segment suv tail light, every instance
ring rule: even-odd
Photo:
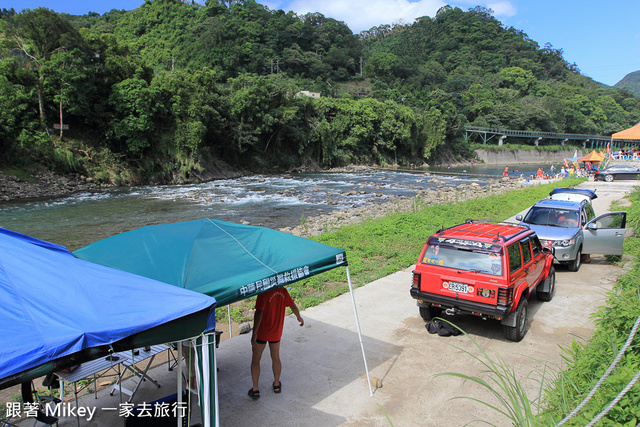
[[[498,291],[498,298],[497,303],[500,305],[509,305],[512,303],[513,293],[513,288],[499,288]]]
[[[413,272],[412,284],[412,288],[418,289],[420,288],[420,284],[421,274],[419,273]]]

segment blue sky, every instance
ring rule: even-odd
[[[640,0],[497,0],[493,1],[461,0],[448,3],[438,0],[256,0],[272,9],[292,10],[297,13],[319,12],[329,17],[344,21],[354,33],[379,25],[399,22],[412,23],[414,18],[427,15],[433,17],[439,8],[447,4],[466,10],[479,5],[494,10],[494,16],[504,24],[523,31],[542,47],[547,43],[551,43],[555,49],[562,49],[565,60],[576,64],[582,73],[602,83],[613,85],[629,73],[640,70],[640,26],[637,21],[640,14]],[[46,7],[55,11],[79,15],[93,11],[101,14],[112,9],[132,10],[143,4],[143,0],[0,0],[0,7],[16,9]]]

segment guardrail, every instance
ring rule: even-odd
[[[584,134],[574,134],[545,132],[517,130],[497,128],[491,128],[472,126],[465,126],[466,137],[469,138],[469,134],[480,134],[484,145],[491,139],[498,136],[498,145],[502,145],[507,137],[536,139],[533,143],[537,146],[542,139],[552,139],[561,140],[561,145],[570,140],[577,141],[582,141],[584,148],[589,142],[592,148],[604,146],[608,144],[615,147],[620,147],[623,141],[612,141],[611,136]]]

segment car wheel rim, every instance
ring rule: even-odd
[[[527,312],[526,308],[522,307],[524,308],[521,311],[520,316],[518,320],[518,328],[521,333],[524,331],[526,322],[526,316]]]

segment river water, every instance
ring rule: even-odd
[[[235,222],[243,221],[272,228],[293,227],[300,224],[303,217],[312,217],[334,210],[388,201],[390,197],[413,197],[419,190],[441,186],[457,186],[463,183],[478,182],[481,186],[502,175],[503,167],[480,165],[475,167],[429,168],[435,176],[425,176],[426,171],[380,171],[369,173],[328,173],[261,175],[191,185],[151,186],[111,189],[92,193],[79,193],[66,197],[44,200],[0,203],[0,226],[12,230],[66,246],[73,250],[103,238],[147,225],[191,220],[203,218],[215,218]],[[523,165],[521,173],[526,177],[533,173],[535,166]],[[429,182],[435,178],[437,183]]]

